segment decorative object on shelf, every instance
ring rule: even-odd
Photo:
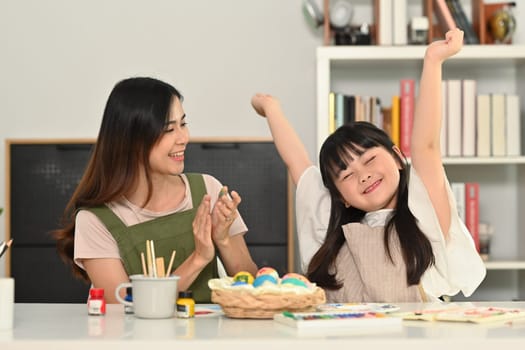
[[[505,44],[511,43],[512,37],[515,31],[516,27],[516,21],[514,16],[512,12],[512,6],[504,6],[493,13],[489,20],[488,25],[489,31],[496,43],[500,43]]]
[[[485,0],[472,0],[472,12],[473,26],[480,40],[480,44],[502,44],[500,43],[510,44],[513,36],[516,24],[515,18],[512,12],[512,8],[516,6],[516,1],[511,1],[496,3],[485,3]],[[492,29],[492,21],[494,21],[494,29]]]
[[[348,0],[335,0],[329,8],[329,10],[325,15],[323,12],[318,6],[314,0],[303,0],[303,11],[308,22],[313,28],[317,28],[321,26],[325,23],[325,18],[328,17],[331,29],[336,30],[343,30],[348,26],[353,15],[353,8],[351,4]]]
[[[341,30],[334,31],[335,45],[371,45],[371,36],[368,24],[364,23],[359,28],[348,26]]]
[[[446,3],[457,26],[464,31],[464,44],[478,44],[480,43],[478,35],[474,29],[471,23],[467,17],[463,7],[459,0],[446,0]]]
[[[303,6],[302,6],[305,17],[310,26],[312,26],[314,29],[319,27],[323,25],[324,21],[323,14],[315,2],[315,0],[304,0],[303,2]]]
[[[477,25],[475,16],[473,16],[473,23],[471,24],[467,17],[460,0],[424,0],[423,5],[423,11],[424,15],[431,19],[435,16],[437,20],[436,24],[430,21],[429,26],[428,43],[429,43],[444,36],[445,32],[454,27],[458,27],[464,31],[464,44],[479,44],[480,42],[479,31],[475,29]],[[476,5],[476,2],[481,0],[473,0],[473,9]]]
[[[334,30],[343,30],[348,27],[353,16],[353,8],[351,4],[348,0],[335,0],[330,7],[329,16],[331,25]]]
[[[315,0],[303,0],[303,11],[308,23],[315,29],[324,25],[325,35],[325,45],[329,45],[333,35],[336,45],[362,45],[370,42],[370,34],[368,29],[368,25],[361,26],[356,28],[349,25],[353,15],[353,8],[351,4],[348,0],[335,0],[330,4],[328,0],[324,0],[324,12],[319,8]]]
[[[479,226],[479,252],[482,260],[487,261],[489,260],[490,252],[490,244],[494,233],[494,229],[490,224],[486,223],[481,223],[480,221]]]
[[[411,18],[409,34],[410,44],[417,45],[421,45],[426,44],[428,40],[429,22],[428,18],[425,16],[420,16]]]

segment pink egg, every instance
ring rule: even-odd
[[[282,278],[283,281],[290,278],[294,278],[304,282],[304,283],[309,284],[310,284],[310,281],[303,275],[296,273],[291,272],[284,275]]]
[[[256,274],[256,277],[258,277],[262,275],[270,275],[276,279],[277,280],[279,279],[279,275],[277,271],[274,268],[270,267],[262,267],[261,270],[260,268]]]

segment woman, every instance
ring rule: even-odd
[[[117,285],[129,280],[128,275],[143,273],[141,253],[146,254],[146,240],[154,241],[156,257],[163,257],[166,265],[175,249],[174,269],[168,273],[180,276],[178,290],[192,289],[197,302],[210,302],[210,292],[207,286],[208,279],[218,277],[217,255],[219,255],[228,274],[232,275],[242,270],[255,273],[257,268],[250,255],[243,237],[247,229],[237,210],[241,197],[234,191],[227,195],[227,188],[210,175],[184,174],[184,152],[189,139],[187,119],[182,106],[182,96],[173,86],[153,78],[131,78],[119,82],[112,91],[106,105],[98,138],[85,173],[65,210],[63,228],[54,232],[59,253],[72,266],[74,273],[90,281],[96,288],[104,288],[107,302],[115,303],[114,291]]]

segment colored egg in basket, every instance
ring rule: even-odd
[[[253,284],[254,280],[254,278],[252,274],[248,272],[244,271],[241,271],[237,273],[233,276],[234,285],[245,284]]]
[[[254,287],[258,287],[263,286],[263,285],[268,283],[271,284],[278,284],[278,280],[271,275],[267,274],[265,275],[261,275],[255,278],[254,282],[253,280],[253,285]]]
[[[274,268],[270,267],[262,267],[261,270],[260,268],[256,274],[256,277],[258,277],[262,275],[270,275],[276,279],[277,280],[279,279],[279,275],[277,271]]]
[[[310,284],[310,281],[303,275],[296,273],[291,272],[286,274],[282,277],[282,281],[292,278],[297,279],[304,282],[306,285]]]
[[[308,284],[302,280],[292,277],[291,277],[281,280],[281,284],[284,285],[290,285],[297,286],[301,287],[308,288]]]

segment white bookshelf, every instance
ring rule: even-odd
[[[501,300],[525,298],[525,154],[522,141],[522,157],[493,157],[485,158],[471,157],[443,158],[449,181],[465,182],[475,181],[480,183],[480,220],[494,225],[495,233],[491,246],[491,258],[486,263],[488,273],[487,277],[473,297],[478,300],[488,299]],[[391,96],[399,92],[399,80],[403,78],[413,78],[416,82],[416,93],[419,88],[418,83],[426,46],[327,46],[317,48],[317,152],[328,135],[329,130],[328,111],[328,96],[330,91],[354,94],[378,96],[386,107],[391,105]],[[517,93],[520,97],[520,102],[522,137],[525,136],[525,121],[523,115],[525,100],[525,45],[466,45],[460,53],[445,62],[442,79],[476,79],[478,94],[501,93]]]

